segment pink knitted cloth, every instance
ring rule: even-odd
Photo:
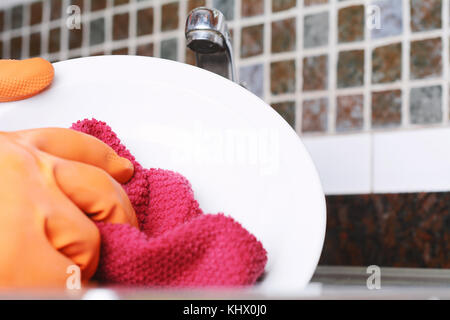
[[[111,146],[119,155],[133,162],[135,169],[134,177],[123,186],[135,210],[140,226],[140,230],[127,225],[104,223],[97,223],[102,239],[100,263],[95,278],[104,282],[132,285],[183,287],[192,287],[219,286],[223,287],[251,285],[262,275],[267,259],[266,251],[258,240],[233,219],[222,214],[204,214],[193,196],[193,192],[187,179],[177,173],[161,169],[145,169],[135,159],[120,141],[116,135],[106,123],[94,120],[85,120],[73,124],[71,128],[94,136]]]

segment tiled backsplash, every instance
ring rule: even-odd
[[[52,61],[57,61],[75,57],[106,54],[131,54],[155,56],[194,64],[194,54],[185,46],[184,24],[188,10],[203,5],[220,9],[228,19],[233,38],[234,52],[240,79],[246,82],[250,90],[270,104],[301,134],[329,134],[430,126],[447,126],[449,119],[449,22],[450,10],[448,1],[437,0],[171,0],[36,0],[16,5],[0,4],[0,53],[3,58],[24,58],[32,56],[42,56]],[[81,30],[70,30],[65,26],[69,15],[66,10],[72,4],[81,7]],[[379,16],[371,8],[379,8],[380,28],[368,27]]]

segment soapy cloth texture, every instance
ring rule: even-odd
[[[127,225],[97,222],[101,237],[101,256],[95,279],[109,283],[162,287],[230,287],[251,285],[262,275],[267,259],[267,254],[261,243],[235,220],[222,214],[204,214],[195,199],[189,181],[178,173],[161,169],[145,169],[139,164],[106,123],[94,119],[86,120],[73,123],[71,128],[98,138],[114,149],[119,155],[128,159],[134,164],[135,172],[133,178],[123,186],[135,210],[139,222],[140,230]]]

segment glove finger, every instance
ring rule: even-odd
[[[104,171],[96,167],[79,162],[63,160],[56,164],[54,172],[57,183],[62,191],[73,203],[90,217],[93,221],[103,221],[113,223],[129,224],[138,228],[138,224],[135,212],[127,195],[121,186]]]
[[[69,160],[77,161],[101,168],[107,172],[120,183],[124,183],[131,179],[134,172],[133,164],[127,159],[121,157],[110,147],[100,140],[92,136],[69,129],[61,128],[43,128],[41,129],[35,129],[25,130],[8,133],[17,139],[26,141],[42,151],[50,154],[54,156]]]

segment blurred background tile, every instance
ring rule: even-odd
[[[442,0],[411,0],[411,29],[413,32],[426,31],[436,29],[440,29],[442,24],[441,20],[442,8]]]
[[[142,56],[154,56],[154,47],[153,43],[148,43],[146,44],[142,44],[137,46],[136,50],[136,54]]]
[[[380,47],[374,49],[372,53],[372,83],[376,84],[381,83],[393,82],[401,80],[402,72],[402,43],[396,43]]]
[[[5,30],[4,23],[5,25],[5,11],[1,10],[0,11],[0,32],[4,32],[2,31]]]
[[[288,102],[284,102],[276,103],[272,104],[273,109],[278,112],[289,125],[295,130],[295,119],[296,115],[295,106],[295,101],[286,101]]]
[[[50,0],[51,2],[50,20],[56,20],[61,18],[62,14],[62,1],[60,0]]]
[[[271,90],[272,94],[294,93],[295,89],[295,82],[296,84],[295,75],[295,61],[293,60],[273,62],[271,64],[270,76],[271,78]]]
[[[327,132],[328,107],[328,98],[320,98],[316,99],[307,100],[303,101],[302,110],[302,133],[319,132]]]
[[[442,74],[442,43],[440,38],[433,38],[435,39],[420,40],[411,42],[410,74],[410,79],[421,79],[426,78],[437,77]]]
[[[69,30],[69,49],[73,49],[80,48],[82,45],[83,37],[83,33],[81,29],[71,29],[73,30]]]
[[[10,43],[10,58],[13,59],[21,59],[22,47],[22,37],[20,36],[16,37],[11,38]]]
[[[241,5],[241,16],[244,17],[248,17],[260,15],[264,13],[264,0],[242,0]]]
[[[107,2],[106,0],[95,0],[91,1],[91,11],[96,11],[101,10],[106,8]]]
[[[431,87],[412,88],[410,94],[410,119],[412,124],[429,124],[436,123],[442,121],[442,90],[441,86],[429,86]]]
[[[129,52],[127,47],[123,47],[125,48],[120,48],[112,50],[111,54],[112,53],[114,55],[128,55]]]
[[[351,42],[360,41],[364,40],[365,16],[365,10],[363,5],[358,6],[353,6],[340,9],[338,13],[338,38],[339,42]]]
[[[403,31],[403,14],[402,1],[394,0],[379,0],[377,1],[373,1],[372,4],[380,8],[380,28],[373,28],[371,31],[371,38],[376,39],[391,36],[395,36],[400,35]]]
[[[364,107],[363,102],[363,95],[351,95],[347,96],[337,96],[336,115],[336,131],[340,132],[347,131],[357,130],[361,130],[363,126],[363,111]]]
[[[303,91],[320,90],[326,90],[328,86],[328,56],[324,55],[320,56],[305,57],[303,60]]]
[[[362,86],[364,83],[364,50],[352,50],[350,51],[343,51],[339,52],[338,61],[338,88],[344,88]]]
[[[178,48],[178,42],[176,38],[172,38],[174,39],[165,40],[161,41],[161,45],[160,54],[161,58],[172,60],[177,60],[178,54],[177,52]]]
[[[97,18],[99,19],[92,20],[90,23],[90,28],[89,41],[90,45],[95,45],[103,43],[105,40],[105,19],[103,18]]]
[[[290,9],[296,6],[296,0],[272,0],[272,12],[277,12]]]
[[[177,29],[179,24],[179,13],[178,15],[179,7],[179,3],[177,2],[173,2],[166,4],[162,5],[162,13],[161,30],[164,31],[168,31]]]
[[[213,7],[219,10],[223,13],[227,20],[233,20],[234,18],[234,14],[235,0],[213,0],[212,3],[213,3]]]
[[[18,6],[13,7],[10,12],[11,14],[11,27],[12,29],[16,29],[22,27],[23,23],[23,7],[22,5],[18,5]]]
[[[264,95],[264,81],[263,64],[257,64],[255,65],[245,66],[240,68],[240,72],[239,73],[240,77],[240,81],[243,81],[248,89],[256,95],[262,99]]]
[[[113,16],[113,40],[118,40],[127,39],[129,35],[129,13],[125,13],[121,14],[117,14]]]
[[[60,51],[61,44],[60,46],[61,38],[61,29],[59,28],[54,28],[50,30],[49,29],[48,52],[50,53],[54,53]]]
[[[258,25],[245,27],[241,31],[241,45],[240,56],[243,58],[249,57],[257,55],[262,54],[264,49],[264,42],[263,37],[264,31],[264,27],[263,23]]]
[[[187,11],[188,12],[189,12],[195,8],[200,7],[206,6],[206,0],[188,0]]]
[[[328,3],[328,0],[304,0],[304,6],[306,7],[315,5],[326,4]]]
[[[146,8],[138,10],[137,15],[137,35],[139,36],[151,34],[153,33],[154,15],[154,11],[153,7],[149,7],[151,8]]]
[[[372,112],[371,119],[372,127],[377,129],[382,128],[387,128],[396,127],[400,126],[401,122],[401,113],[402,107],[401,90],[388,90],[390,91],[372,92]]]
[[[329,25],[328,12],[323,12],[318,14],[306,15],[304,18],[304,25],[303,44],[304,48],[310,48],[324,46],[328,44]]]
[[[31,57],[35,57],[40,55],[41,53],[41,34],[40,32],[37,32],[30,34],[29,41],[29,56]]]
[[[291,18],[272,22],[271,43],[271,49],[272,53],[276,53],[295,50],[296,46],[296,18]]]
[[[114,6],[120,6],[118,5],[128,4],[129,2],[129,0],[114,0]]]
[[[30,25],[34,25],[38,24],[42,22],[43,6],[43,2],[39,1],[37,2],[33,2],[30,6]]]

